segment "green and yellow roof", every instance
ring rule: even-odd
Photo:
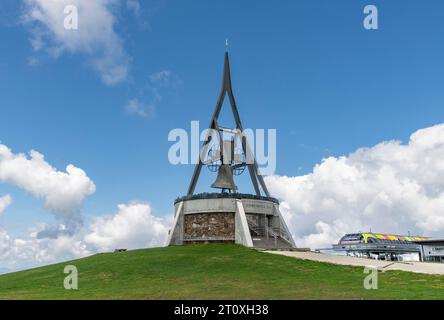
[[[430,239],[428,237],[412,236],[396,235],[388,234],[368,233],[362,233],[365,243],[369,238],[373,238],[381,240],[398,241],[418,241]]]

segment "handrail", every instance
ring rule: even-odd
[[[225,198],[244,199],[258,200],[269,201],[279,205],[279,200],[275,198],[271,197],[254,195],[250,194],[236,193],[208,193],[203,193],[183,196],[178,198],[174,201],[174,204],[184,201],[194,200],[207,199],[223,199]]]
[[[279,238],[284,241],[291,245],[292,244],[290,240],[288,239],[288,235],[282,230],[279,228],[275,228],[279,231],[277,233],[274,229],[267,226],[266,225],[262,226],[258,226],[256,222],[254,220],[248,219],[247,218],[249,228],[254,232],[255,232],[257,236],[261,236],[261,230],[264,230],[263,235],[264,237],[266,233],[273,238]]]

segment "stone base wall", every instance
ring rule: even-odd
[[[212,240],[208,239],[206,240],[198,241],[188,240],[184,240],[183,244],[186,245],[194,245],[211,244],[219,243],[222,244],[234,244],[235,242],[235,240]]]
[[[235,213],[198,213],[196,214],[188,214],[184,216],[184,236],[183,240],[187,242],[198,243],[209,241],[234,241],[235,237]]]

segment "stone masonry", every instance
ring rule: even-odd
[[[184,216],[184,241],[190,242],[205,241],[211,240],[216,241],[235,241],[235,217],[234,213],[197,213],[195,214],[188,214]]]

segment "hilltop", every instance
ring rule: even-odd
[[[425,275],[396,271],[379,273],[379,290],[364,290],[363,281],[366,275],[361,267],[342,266],[303,260],[260,252],[235,245],[221,245],[184,246],[138,250],[116,253],[103,253],[81,259],[0,276],[0,299],[443,299],[444,276]],[[64,267],[69,264],[77,266],[79,273],[79,291],[63,289]]]

